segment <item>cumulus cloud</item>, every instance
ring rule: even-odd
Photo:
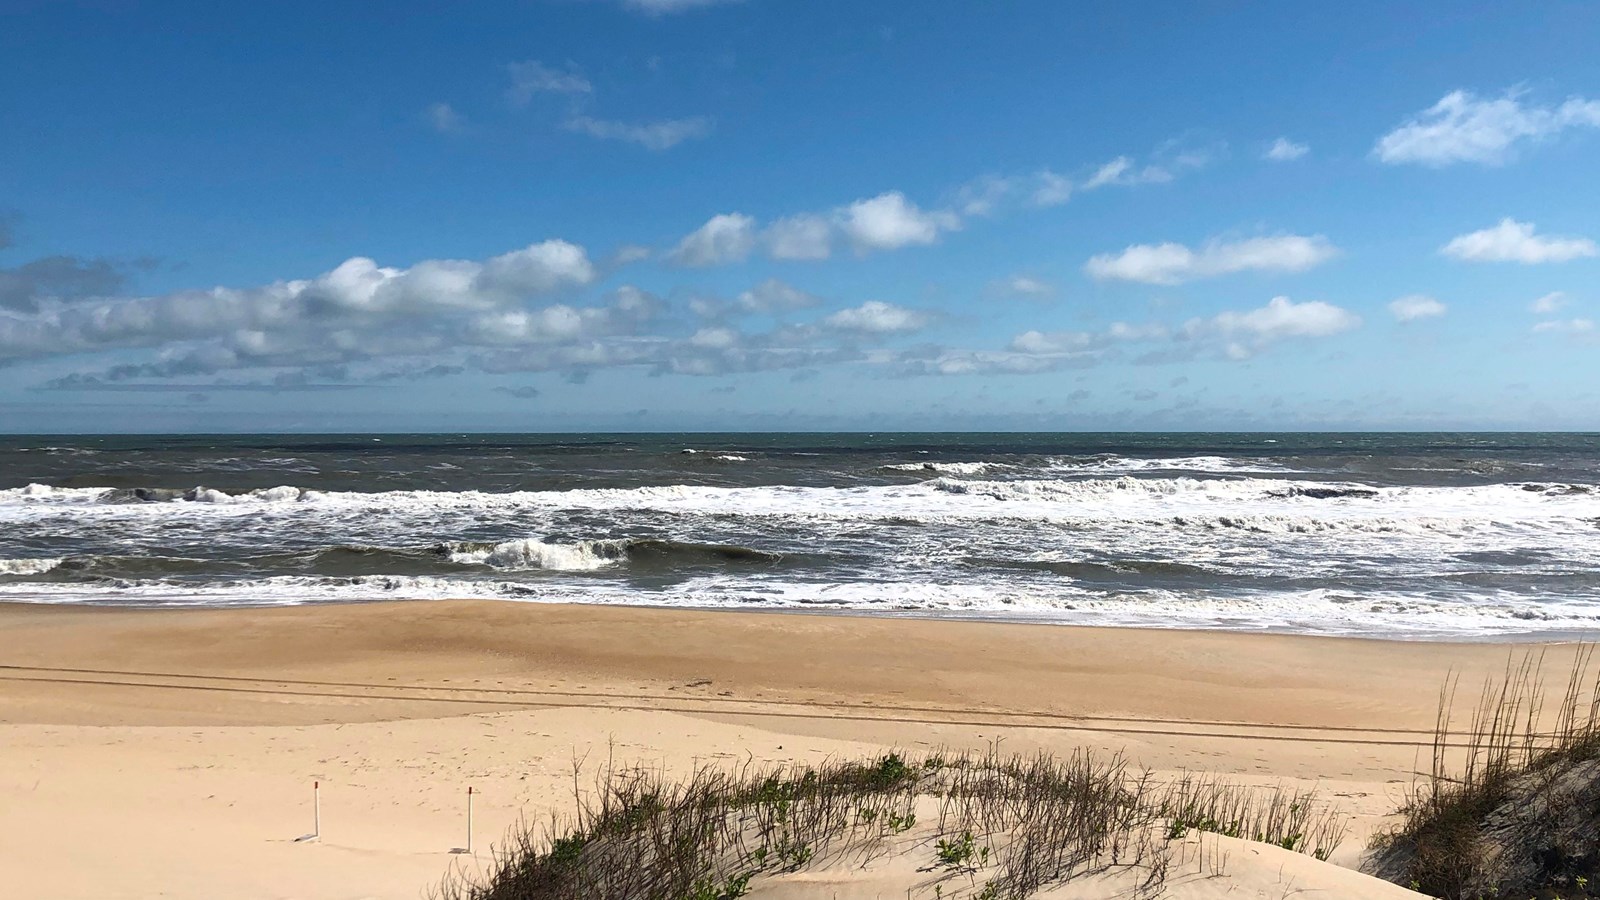
[[[669,149],[685,141],[706,136],[712,131],[712,121],[705,117],[693,117],[641,123],[627,123],[579,115],[569,119],[564,125],[568,130],[601,139],[633,143],[651,150],[659,151]]]
[[[1287,297],[1279,296],[1269,301],[1266,306],[1242,313],[1224,312],[1210,319],[1191,320],[1185,327],[1192,332],[1213,330],[1230,335],[1244,335],[1273,340],[1289,337],[1325,337],[1349,330],[1361,324],[1359,317],[1339,307],[1320,301],[1294,302]]]
[[[354,257],[316,278],[277,282],[253,288],[213,288],[142,297],[52,297],[38,301],[31,313],[0,316],[0,361],[123,347],[161,347],[158,360],[119,372],[122,377],[198,374],[275,363],[302,365],[432,350],[445,343],[449,335],[423,326],[438,317],[461,317],[514,307],[540,295],[592,283],[597,273],[581,247],[557,239],[480,261],[425,260],[405,269],[380,266],[368,257]]]
[[[1523,102],[1524,92],[1514,90],[1494,99],[1482,98],[1468,91],[1458,90],[1445,95],[1437,103],[1379,139],[1372,151],[1377,159],[1388,164],[1418,164],[1435,167],[1465,162],[1494,166],[1511,162],[1520,146],[1550,139],[1570,128],[1600,127],[1600,101],[1574,97],[1552,107]]]
[[[1591,239],[1580,237],[1548,236],[1535,235],[1535,225],[1506,218],[1496,226],[1456,237],[1442,248],[1441,253],[1457,260],[1475,262],[1516,262],[1526,264],[1561,262],[1600,255],[1600,247]]]
[[[1041,208],[1067,203],[1076,191],[1119,185],[1127,186],[1170,181],[1181,171],[1201,168],[1226,149],[1220,144],[1196,148],[1179,141],[1170,141],[1155,150],[1143,164],[1125,155],[1101,166],[1080,182],[1044,167],[1026,174],[986,175],[956,189],[945,208],[923,208],[895,189],[823,211],[802,212],[773,220],[759,230],[759,244],[770,258],[778,260],[820,260],[830,258],[836,246],[848,243],[858,255],[936,243],[946,233],[961,229],[964,217],[987,216],[1018,206]],[[746,258],[748,252],[727,261]]]
[[[624,244],[611,253],[606,261],[606,268],[615,269],[648,259],[655,254],[650,247],[636,244]]]
[[[1285,137],[1279,137],[1270,144],[1263,154],[1264,158],[1271,161],[1283,162],[1296,160],[1301,158],[1309,152],[1309,147],[1305,144],[1295,142]]]
[[[857,307],[841,310],[827,317],[823,322],[827,327],[841,331],[878,335],[913,332],[922,329],[932,322],[932,316],[928,313],[874,300],[868,301]]]
[[[924,211],[898,191],[890,191],[869,199],[857,201],[839,210],[839,227],[860,254],[875,250],[890,250],[912,245],[924,245],[934,243],[942,233],[959,227],[959,220],[952,212]]]
[[[1565,293],[1560,291],[1556,291],[1544,295],[1534,300],[1530,305],[1531,312],[1542,314],[1550,314],[1555,312],[1565,305],[1567,299]]]
[[[560,70],[549,67],[536,60],[509,63],[506,67],[512,81],[506,95],[514,105],[526,105],[535,96],[542,93],[572,96],[584,96],[593,93],[593,84],[574,68]]]
[[[542,392],[536,387],[524,385],[518,386],[498,386],[494,388],[495,392],[503,394],[519,399],[534,399],[540,396]]]
[[[1010,343],[1010,349],[1016,352],[1039,355],[1071,353],[1091,349],[1097,342],[1097,336],[1089,332],[1071,331],[1041,332],[1035,329],[1017,335]]]
[[[756,242],[756,223],[752,217],[739,213],[715,215],[703,225],[682,239],[668,255],[668,260],[680,266],[703,267],[742,261],[748,257]]]
[[[681,265],[706,266],[742,261],[759,245],[776,260],[818,260],[830,258],[835,242],[849,243],[859,255],[934,243],[943,233],[960,227],[960,217],[947,210],[924,210],[899,191],[891,191],[835,208],[827,214],[805,213],[781,218],[760,229],[753,218],[739,213],[719,214],[682,240],[668,258]]]
[[[437,102],[428,106],[424,113],[425,119],[434,130],[444,134],[457,133],[463,130],[465,126],[465,119],[450,104],[443,102]]]
[[[1414,294],[1398,298],[1388,304],[1388,309],[1395,319],[1401,322],[1408,322],[1442,316],[1447,310],[1446,305],[1432,296]]]
[[[1270,344],[1289,338],[1315,338],[1332,336],[1357,328],[1362,321],[1358,316],[1340,307],[1321,301],[1294,302],[1287,297],[1277,296],[1262,307],[1244,312],[1223,312],[1213,317],[1192,319],[1184,325],[1183,334],[1192,339],[1219,337],[1225,341],[1224,349],[1227,356],[1236,359],[1248,358]]]
[[[773,221],[764,231],[763,237],[771,257],[780,260],[818,260],[830,258],[833,238],[833,225],[827,218],[813,214],[801,214]]]
[[[1176,285],[1195,280],[1246,271],[1299,272],[1313,268],[1337,256],[1338,249],[1323,236],[1282,235],[1247,239],[1231,242],[1214,239],[1197,250],[1175,243],[1130,246],[1120,253],[1095,255],[1085,264],[1085,271],[1098,280],[1121,280],[1160,285]]]
[[[794,311],[814,307],[821,303],[820,298],[798,289],[776,278],[771,278],[741,293],[738,298],[738,304],[745,310],[758,313],[777,313]]]

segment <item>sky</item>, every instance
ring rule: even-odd
[[[1600,429],[1600,8],[1592,3],[884,2],[845,0],[483,0],[473,3],[0,1],[0,432]]]

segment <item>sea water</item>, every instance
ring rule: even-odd
[[[1285,434],[308,435],[0,437],[0,600],[103,605],[272,605],[453,597],[709,608],[839,610],[871,615],[976,616],[1080,624],[1252,629],[1415,638],[1571,634],[1600,624],[1600,436],[1544,434]]]

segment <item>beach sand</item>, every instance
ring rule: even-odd
[[[1079,628],[986,622],[545,605],[487,601],[436,601],[222,610],[140,610],[0,605],[0,895],[22,897],[417,898],[452,866],[473,866],[518,818],[540,822],[572,808],[574,785],[587,786],[605,761],[683,772],[705,762],[797,761],[945,748],[1116,749],[1162,774],[1192,768],[1263,784],[1311,785],[1353,817],[1354,830],[1332,861],[1350,867],[1426,763],[1441,684],[1459,676],[1463,707],[1476,698],[1477,686],[1532,648],[1557,680],[1571,667],[1575,646],[1415,643],[1214,632]],[[1222,840],[1225,874],[1174,877],[1172,897],[1415,896],[1344,868],[1261,845]],[[903,897],[910,868],[758,882],[754,898]],[[449,851],[466,844],[465,790],[476,790],[474,857]],[[295,844],[312,826],[312,781],[321,782],[322,840]]]

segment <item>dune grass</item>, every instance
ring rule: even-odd
[[[1421,892],[1451,900],[1600,897],[1600,784],[1600,687],[1593,669],[1593,647],[1583,647],[1549,716],[1540,653],[1509,662],[1503,675],[1485,684],[1464,731],[1452,724],[1457,682],[1453,678],[1442,687],[1429,771],[1413,788],[1399,825],[1374,839],[1374,867],[1381,876]]]
[[[996,900],[1031,897],[1051,885],[1096,874],[1118,874],[1134,895],[1158,895],[1170,865],[1169,844],[1196,830],[1262,840],[1324,858],[1343,833],[1342,821],[1304,794],[1256,791],[1218,779],[1187,776],[1165,783],[1129,766],[1122,756],[1080,751],[1067,755],[1002,756],[991,752],[917,757],[895,753],[864,761],[839,760],[812,767],[703,767],[678,780],[657,772],[604,767],[591,790],[579,790],[575,765],[576,816],[513,830],[482,875],[452,874],[432,895],[444,900],[734,900],[764,878],[837,866],[862,867],[889,857],[915,859],[920,896]]]

